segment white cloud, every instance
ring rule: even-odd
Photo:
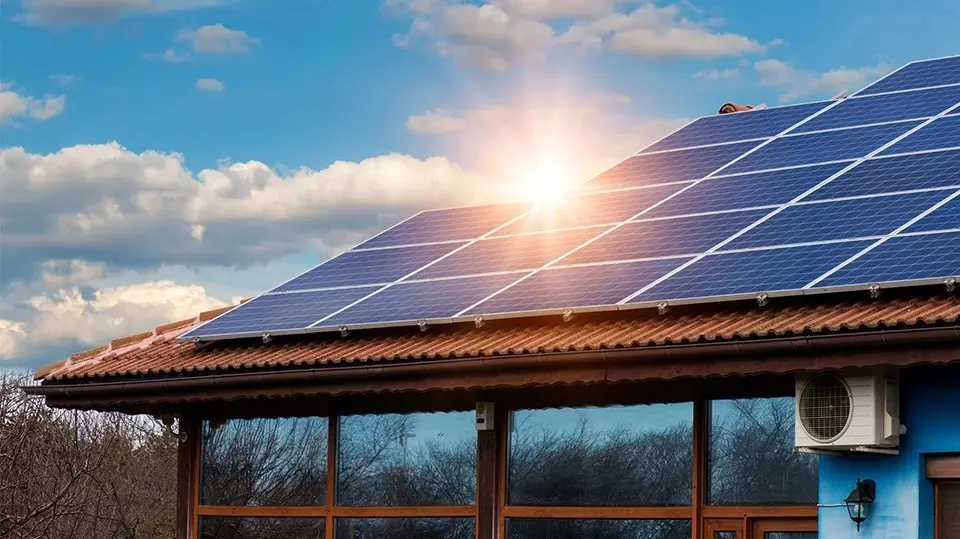
[[[406,127],[408,131],[418,134],[436,134],[447,133],[461,130],[466,126],[466,121],[462,118],[454,117],[449,110],[443,109],[437,109],[420,115],[413,115],[409,117],[406,122]]]
[[[59,287],[80,284],[87,284],[102,279],[106,273],[106,266],[101,263],[93,263],[80,259],[72,260],[49,260],[41,264],[42,280],[46,286]]]
[[[755,62],[754,67],[762,84],[781,88],[785,91],[780,98],[780,102],[790,102],[806,96],[819,96],[830,97],[845,91],[855,91],[869,82],[891,71],[893,66],[883,63],[877,65],[854,68],[841,67],[825,72],[811,72],[798,69],[782,61],[774,59],[767,59]]]
[[[422,209],[496,200],[504,184],[461,168],[443,156],[421,160],[401,154],[382,155],[357,162],[339,161],[322,170],[302,168],[282,174],[255,160],[193,173],[185,168],[182,155],[147,151],[135,154],[116,143],[67,147],[50,154],[32,154],[19,147],[0,149],[0,192],[4,193],[4,256],[0,258],[0,283],[32,282],[42,277],[49,260],[82,260],[91,265],[105,265],[111,270],[144,270],[170,265],[233,267],[265,262],[306,248],[318,239],[333,250],[398,218]]]
[[[702,12],[685,3],[660,6],[648,4],[632,9],[630,5],[638,2],[611,0],[503,0],[478,4],[447,0],[388,0],[387,6],[412,19],[410,30],[394,39],[398,46],[406,47],[418,41],[426,41],[441,55],[450,57],[461,63],[487,69],[502,70],[512,65],[543,61],[554,48],[563,45],[575,45],[585,51],[614,50],[636,56],[655,59],[684,57],[713,58],[761,52],[781,42],[777,39],[765,44],[744,36],[714,30],[723,20],[708,17],[696,22],[684,14],[700,17]]]
[[[23,323],[10,320],[0,319],[0,360],[11,359],[17,356],[21,349],[23,342],[27,339],[27,334]]]
[[[712,68],[701,70],[694,74],[694,78],[707,81],[714,81],[734,79],[740,77],[740,68],[734,68],[720,69]]]
[[[73,75],[62,73],[50,75],[50,79],[57,83],[59,85],[63,87],[67,87],[71,86],[80,81],[80,77]]]
[[[181,42],[185,41],[190,42],[193,50],[199,53],[222,54],[236,54],[249,52],[250,47],[260,43],[259,39],[251,36],[243,31],[228,28],[221,24],[201,26],[196,29],[180,31],[175,41]]]
[[[125,16],[140,14],[154,14],[197,9],[217,5],[222,0],[24,0],[22,4],[23,11],[14,19],[29,25],[58,26],[100,24],[111,22]]]
[[[12,84],[0,82],[0,124],[3,124],[17,117],[27,116],[40,121],[48,120],[61,114],[65,106],[66,96],[45,96],[41,98],[20,94],[13,90]]]
[[[206,78],[202,78],[197,80],[195,87],[198,91],[213,92],[219,93],[225,91],[226,88],[224,83],[216,79]]]

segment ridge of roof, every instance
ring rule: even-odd
[[[453,358],[464,358],[662,346],[685,343],[778,338],[801,334],[824,334],[848,331],[875,331],[887,328],[960,323],[960,296],[943,294],[869,300],[744,308],[740,306],[715,312],[669,313],[660,316],[622,317],[597,321],[548,322],[535,325],[506,325],[462,328],[446,327],[422,333],[370,332],[354,334],[347,338],[312,338],[278,339],[266,345],[258,340],[220,341],[201,347],[177,339],[181,334],[235,306],[199,313],[196,317],[159,326],[152,331],[112,340],[109,345],[82,352],[36,371],[35,378],[47,381],[74,381],[133,376],[220,372],[252,369]]]

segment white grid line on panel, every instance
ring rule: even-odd
[[[905,119],[891,120],[866,124],[861,124],[828,128],[810,131],[802,131],[789,134],[783,138],[792,138],[804,136],[852,130],[863,128],[877,127],[881,126],[914,122],[921,121],[925,121],[937,117],[937,115],[925,116]]]
[[[960,86],[960,83],[950,83],[946,84],[936,85],[917,88],[912,88],[882,92],[860,95],[853,95],[849,96],[849,99],[860,99],[890,95],[924,91]],[[882,79],[870,84],[872,85]]]
[[[803,287],[805,289],[812,288],[838,271],[846,267],[860,258],[886,242],[930,214],[959,196],[960,196],[960,189],[952,193],[926,210],[905,223],[890,233],[885,235],[849,258],[826,272]]]
[[[842,101],[835,101],[822,108],[770,138],[723,165],[704,177],[681,189],[617,225],[567,252],[535,270],[455,314],[454,317],[462,316],[467,312],[545,269],[555,265],[564,258],[580,250],[588,245],[613,232],[628,223],[633,221],[657,207],[686,191],[705,181],[719,174],[728,167],[741,160],[776,140],[784,136],[794,129],[831,109]]]
[[[938,115],[930,118],[904,133],[882,145],[863,157],[855,161],[788,202],[722,241],[709,250],[685,263],[620,301],[618,304],[624,304],[651,289],[707,256],[720,250],[724,246],[806,198],[808,196],[865,161],[897,143],[960,105],[955,104],[942,112]],[[822,278],[813,283],[819,282]]]
[[[660,155],[679,152],[689,150],[717,147],[741,143],[762,141],[771,137],[758,137],[713,143],[690,146],[647,152],[642,152],[631,155],[630,157],[649,156]],[[752,112],[753,111],[747,111],[743,113]]]
[[[918,61],[914,60],[897,68],[893,70],[889,73],[867,84],[867,85],[852,93],[849,97],[854,98],[861,97],[862,92],[901,71]],[[874,95],[873,93],[868,95]]]

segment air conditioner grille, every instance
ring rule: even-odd
[[[842,434],[850,419],[851,401],[849,390],[842,380],[834,376],[828,375],[817,375],[809,380],[802,391],[798,407],[802,426],[808,435],[819,442],[826,442],[834,440]]]

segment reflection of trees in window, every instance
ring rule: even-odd
[[[236,517],[200,517],[200,539],[320,539],[324,537],[325,519],[321,518],[284,518]]]
[[[349,519],[337,519],[336,532],[336,539],[473,539],[475,535],[475,522],[473,518],[353,518]]]
[[[519,411],[515,413],[511,438],[509,468],[509,503],[519,505],[588,505],[592,506],[629,505],[690,505],[692,493],[692,405],[688,404],[581,409],[582,415],[573,418],[570,410],[549,410]]]
[[[794,452],[794,398],[781,398],[714,401],[712,405],[709,445],[709,503],[730,505],[773,504],[811,504],[817,502],[817,461],[816,456]]]
[[[343,505],[410,506],[417,505],[469,505],[474,503],[476,492],[476,435],[472,416],[468,413],[347,416],[340,421],[337,479],[338,484],[337,503]]]
[[[233,420],[214,428],[206,421],[203,432],[201,501],[206,505],[271,506],[296,506],[321,505],[325,503],[326,460],[328,431],[326,418],[304,418]]]
[[[685,520],[590,520],[556,519],[511,519],[507,522],[509,539],[689,539],[691,532],[690,522]]]

